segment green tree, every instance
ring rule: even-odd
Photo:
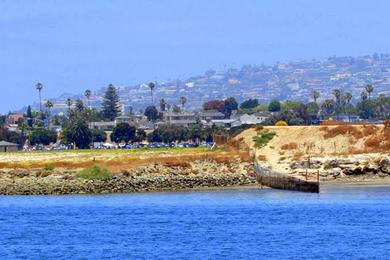
[[[318,91],[314,90],[312,92],[312,99],[314,100],[315,104],[320,96],[320,93]]]
[[[321,106],[322,111],[328,116],[332,115],[335,111],[335,106],[336,108],[335,101],[332,99],[328,99],[324,100],[324,101]]]
[[[154,99],[153,92],[155,88],[156,84],[152,82],[148,83],[148,85],[149,89],[150,87],[151,94],[152,106],[154,106]]]
[[[69,124],[64,130],[63,134],[64,138],[64,141],[69,144],[75,144],[76,147],[80,149],[85,149],[89,148],[89,146],[92,140],[92,134],[88,126],[87,122],[80,117],[74,117]]]
[[[350,114],[352,109],[350,108],[352,107],[351,103],[352,97],[352,93],[350,92],[348,92],[344,94],[346,102],[347,102],[347,106],[346,106],[347,108],[345,109],[347,113],[349,122],[350,120]]]
[[[281,104],[279,100],[275,99],[273,99],[272,101],[271,99],[270,105],[269,103],[268,110],[271,112],[277,112],[281,110]]]
[[[39,128],[32,130],[30,134],[30,140],[29,140],[31,145],[38,145],[36,144],[48,145],[51,143],[55,143],[57,140],[57,133],[54,131],[49,130],[44,128]]]
[[[71,109],[71,105],[72,107],[73,103],[72,99],[68,98],[67,97],[66,104],[68,108],[68,114]]]
[[[48,111],[47,110],[48,125],[48,129],[50,129],[51,112],[51,108],[54,106],[53,102],[52,102],[49,100],[48,100],[45,105],[47,107]]]
[[[145,110],[144,116],[145,115],[148,119],[148,120],[153,122],[157,120],[158,116],[158,111],[155,106],[148,106]]]
[[[88,108],[90,108],[90,98],[92,94],[92,91],[88,89],[87,89],[84,94],[84,95],[87,99],[88,104]]]
[[[136,133],[136,128],[133,126],[128,125],[130,124],[124,123],[119,123],[113,130],[113,131],[111,135],[111,140],[117,143],[123,142],[127,143],[131,141],[134,141]]]
[[[224,113],[226,118],[229,118],[231,115],[233,110],[237,110],[238,108],[238,104],[235,98],[233,97],[229,97],[231,98],[227,98],[224,102]]]
[[[10,131],[6,128],[5,127],[1,127],[0,130],[0,140],[2,140],[10,142],[19,144],[20,148],[23,144],[24,143],[20,143],[21,138],[21,134],[15,131]]]
[[[41,92],[43,88],[43,84],[38,82],[35,86],[38,91],[39,95],[39,107],[41,114],[42,112],[42,103],[41,96]]]
[[[332,92],[335,98],[335,106],[336,104],[335,110],[336,114],[339,114],[341,112],[342,108],[342,91],[339,89],[334,89],[333,92]]]
[[[379,95],[378,100],[379,111],[381,119],[385,119],[387,118],[386,113],[390,108],[390,103],[386,97],[383,93]]]
[[[5,115],[1,115],[0,113],[0,128],[3,127],[4,127],[6,120],[6,116]]]
[[[361,95],[361,99],[362,101],[367,100],[368,96],[367,92],[363,91],[362,90],[360,97]]]
[[[368,99],[372,98],[371,97],[371,93],[374,91],[374,87],[370,84],[368,84],[365,88],[365,89],[368,94]]]
[[[75,110],[80,113],[84,112],[85,111],[85,107],[83,101],[81,99],[77,99],[75,102]]]
[[[179,101],[181,105],[183,110],[184,110],[184,105],[186,104],[187,100],[187,98],[183,96],[181,96],[179,100]]]
[[[225,101],[223,100],[211,100],[209,101],[205,101],[203,104],[203,109],[206,110],[216,110],[222,113],[224,112],[225,108]]]
[[[134,142],[141,142],[145,140],[147,135],[146,136],[146,132],[142,129],[137,129],[136,131],[136,135],[134,139]]]
[[[356,108],[359,114],[360,118],[365,119],[370,119],[375,117],[377,113],[377,106],[375,100],[367,99],[359,102],[356,106]]]
[[[353,97],[351,92],[346,92],[345,94],[345,98],[348,104],[351,102],[352,98]]]
[[[169,143],[177,141],[186,141],[189,139],[188,128],[180,126],[170,125],[165,125],[156,129],[150,134],[148,136],[148,140],[151,142],[160,142]]]
[[[179,106],[175,105],[173,105],[172,111],[175,113],[181,113],[182,111],[182,110]]]
[[[165,110],[166,112],[167,102],[164,100],[166,99],[161,99],[159,104],[160,106],[160,111],[164,112]]]
[[[27,108],[26,115],[28,128],[29,127],[31,128],[33,125],[34,118],[32,112],[32,111],[30,104]]]
[[[313,102],[308,103],[307,106],[307,110],[308,114],[313,115],[317,115],[320,109],[319,105],[318,104],[318,103],[313,101]]]
[[[107,89],[104,96],[102,105],[103,107],[102,111],[103,115],[106,120],[114,121],[116,117],[120,115],[119,97],[116,91],[116,88],[111,84],[110,84]]]
[[[106,142],[107,138],[107,135],[105,131],[98,129],[91,129],[92,138],[92,142]]]
[[[246,100],[240,104],[240,109],[251,109],[257,107],[259,104],[258,99],[250,99]]]

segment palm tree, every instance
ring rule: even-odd
[[[318,98],[320,97],[320,93],[318,91],[314,90],[312,92],[312,97],[315,103],[316,103]]]
[[[50,131],[50,122],[51,108],[54,106],[53,101],[52,103],[49,99],[46,103],[46,107],[48,108],[48,128]]]
[[[366,91],[362,91],[360,97],[361,95],[361,100],[363,101],[367,100],[368,96]]]
[[[152,104],[154,107],[154,104],[153,91],[155,87],[155,83],[151,82],[149,83],[148,84],[149,89],[150,87],[151,93]]]
[[[334,89],[332,93],[335,97],[336,104],[337,103],[341,102],[340,101],[341,95],[341,90],[339,89]]]
[[[347,111],[348,117],[349,122],[350,120],[350,103],[352,99],[352,94],[351,92],[347,92],[346,94],[345,92],[345,100],[347,101],[348,105]]]
[[[368,84],[365,88],[365,89],[368,94],[368,98],[370,99],[371,98],[371,94],[374,90],[373,86],[370,84]]]
[[[70,110],[73,103],[72,99],[68,98],[66,101],[66,103],[68,107],[68,111],[70,114]]]
[[[326,112],[324,113],[328,116],[329,116],[334,112],[335,108],[335,104],[334,100],[330,99],[326,99],[322,104],[321,109]]]
[[[40,112],[42,112],[42,107],[41,96],[41,92],[43,88],[43,84],[39,82],[35,84],[35,86],[39,93],[39,104]]]
[[[182,109],[184,110],[184,106],[187,101],[186,97],[182,96],[181,96],[179,100],[180,104],[182,105]]]
[[[352,93],[351,92],[347,92],[346,94],[345,92],[345,98],[348,104],[351,102],[352,98]]]
[[[92,93],[91,90],[87,89],[84,94],[84,95],[87,99],[88,103],[88,108],[90,108],[90,98]]]
[[[167,102],[166,103],[165,99],[161,99],[160,102],[159,106],[160,104],[160,109],[161,111],[165,111],[166,110]]]
[[[332,93],[335,97],[336,107],[336,118],[338,118],[338,113],[340,112],[341,108],[341,103],[342,91],[339,89],[334,89]]]
[[[385,112],[388,106],[387,105],[386,98],[385,94],[381,93],[378,98],[378,100],[381,116],[383,116],[384,119],[385,117]]]

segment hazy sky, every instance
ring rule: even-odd
[[[0,112],[6,112],[34,102],[38,96],[34,86],[38,80],[44,84],[43,97],[50,98],[65,92],[82,93],[86,88],[97,89],[110,83],[128,85],[153,80],[161,81],[198,75],[209,69],[221,69],[225,67],[240,67],[244,64],[272,64],[277,61],[282,61],[352,55],[360,55],[390,52],[390,1],[325,0],[321,1],[307,0],[170,0],[164,1],[100,0],[0,0]]]

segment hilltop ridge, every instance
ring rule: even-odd
[[[179,98],[184,95],[187,99],[186,110],[199,109],[205,100],[224,99],[231,96],[235,97],[239,102],[249,98],[257,98],[262,103],[267,103],[274,98],[285,100],[306,101],[310,99],[312,90],[317,90],[321,94],[320,99],[332,97],[332,89],[339,88],[346,92],[352,92],[354,99],[358,99],[366,84],[373,84],[376,93],[390,94],[388,86],[390,82],[390,54],[376,54],[356,57],[331,57],[325,60],[312,60],[294,61],[269,65],[245,65],[240,68],[230,68],[223,71],[208,70],[202,75],[191,77],[187,79],[158,83],[154,91],[155,101],[163,99],[170,104],[179,104]],[[136,110],[142,109],[151,103],[150,90],[144,82],[136,85],[116,85],[123,106],[131,106]],[[94,91],[90,101],[92,106],[99,107],[106,86]],[[65,94],[54,100],[55,108],[64,109],[66,100],[72,94]],[[75,94],[73,98],[86,98],[82,95],[83,89],[80,94]]]

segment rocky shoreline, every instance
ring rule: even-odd
[[[257,184],[252,163],[246,162],[239,159],[228,161],[218,161],[211,159],[190,162],[170,163],[160,164],[158,163],[114,173],[112,177],[106,180],[93,180],[77,178],[76,174],[80,169],[57,168],[53,169],[38,168],[30,169],[0,169],[0,195],[28,195],[91,194],[146,192],[195,190],[214,188],[245,186],[252,186]],[[315,172],[319,170],[321,183],[336,183],[390,180],[390,157],[360,156],[346,158],[311,158],[309,166],[307,161],[293,161],[288,166],[288,175],[302,178],[305,174],[305,169],[309,168],[309,179],[316,179]]]
[[[246,186],[256,184],[256,180],[253,176],[253,164],[237,160],[230,162],[220,162],[209,160],[187,163],[182,163],[174,165],[154,164],[149,166],[130,169],[119,173],[115,173],[112,177],[106,180],[88,180],[75,177],[76,170],[60,169],[46,170],[48,169],[32,169],[28,170],[18,169],[4,169],[0,171],[0,195],[32,195],[65,194],[95,194],[118,193],[167,191],[175,191],[207,188],[214,187]]]
[[[381,155],[368,155],[356,155],[343,158],[332,157],[313,157],[308,160],[297,160],[290,163],[286,168],[289,174],[294,176],[301,177],[305,176],[306,168],[308,170],[309,175],[314,175],[318,170],[321,181],[343,181],[347,180],[351,181],[370,180],[368,179],[376,180],[390,177],[390,157]]]

